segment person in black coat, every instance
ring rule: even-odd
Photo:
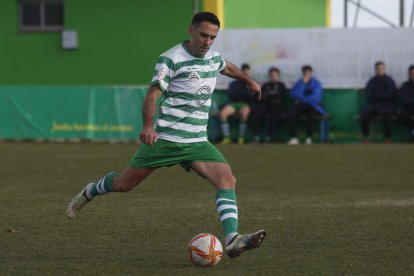
[[[268,124],[267,133],[265,137],[265,142],[270,142],[272,136],[276,128],[277,121],[281,119],[285,115],[284,106],[285,100],[287,99],[288,91],[284,83],[279,81],[280,71],[278,68],[273,67],[268,70],[269,79],[271,79],[262,86],[262,99],[254,103],[252,107],[252,125],[255,142],[261,142],[260,134],[263,124]]]
[[[386,136],[386,143],[391,143],[391,122],[392,116],[395,110],[395,83],[393,79],[386,74],[385,65],[382,61],[375,64],[375,76],[369,80],[365,89],[367,98],[367,106],[364,107],[361,113],[361,119],[362,131],[364,138],[364,143],[368,143],[368,138],[370,131],[370,122],[375,116],[379,116],[383,119],[385,138]]]
[[[412,139],[414,142],[414,65],[411,65],[408,70],[409,76],[408,81],[404,82],[397,97],[398,101],[398,108],[399,106],[398,115],[399,121],[405,126],[409,128]]]
[[[236,113],[240,118],[239,125],[239,131],[238,144],[244,144],[247,127],[247,123],[251,110],[250,103],[254,98],[250,92],[246,84],[240,80],[236,80],[231,83],[230,84],[228,92],[229,101],[222,109],[219,114],[223,135],[224,137],[221,144],[231,144],[230,133],[230,126],[228,122],[228,118]],[[251,67],[247,64],[243,64],[241,67],[242,72],[250,77],[251,77]]]

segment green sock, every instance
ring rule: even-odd
[[[114,172],[110,172],[98,181],[95,184],[85,191],[85,195],[88,199],[92,199],[98,195],[101,195],[112,192],[112,188],[113,180],[114,177],[120,175],[119,173]]]
[[[222,227],[225,238],[227,245],[238,233],[238,214],[237,207],[235,190],[231,189],[222,189],[217,191],[216,196],[216,201],[217,211],[220,216]]]
[[[226,121],[222,121],[221,123],[223,136],[227,138],[228,137],[230,137],[230,127],[228,122]]]

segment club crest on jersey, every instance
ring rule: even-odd
[[[200,78],[199,73],[194,71],[189,74],[189,79],[192,80],[199,80]]]
[[[195,103],[199,106],[203,105],[204,104],[209,100],[212,93],[211,88],[208,86],[203,86],[196,92]]]

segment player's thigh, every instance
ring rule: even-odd
[[[214,162],[207,162],[195,161],[191,163],[191,168],[198,174],[202,177],[206,179],[213,185],[218,189],[235,189],[236,180],[233,174],[230,166],[228,163]]]
[[[242,119],[247,119],[251,111],[251,109],[249,105],[246,105],[242,107],[239,111],[240,115]]]
[[[235,109],[235,108],[230,105],[225,105],[227,106],[224,106],[222,110],[220,112],[220,118],[222,119],[226,119],[230,116],[234,114],[236,110]]]

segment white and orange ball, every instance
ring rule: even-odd
[[[189,258],[191,262],[195,265],[202,267],[211,267],[219,263],[222,258],[223,254],[223,248],[221,242],[213,234],[204,233],[195,236],[190,242],[188,246]]]

